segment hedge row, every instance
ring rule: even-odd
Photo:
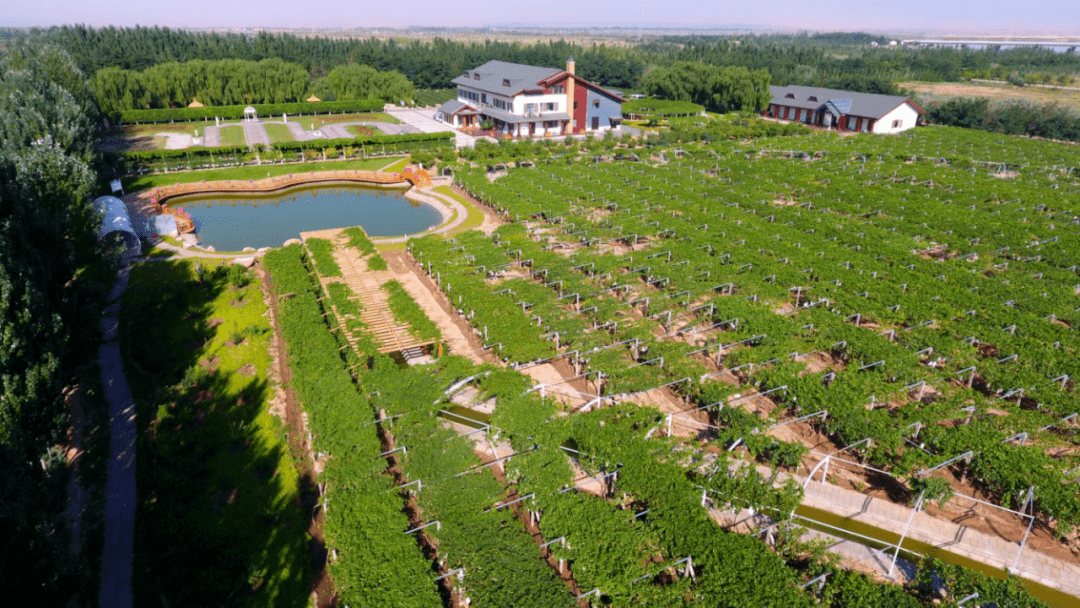
[[[435,144],[452,142],[454,135],[451,131],[438,133],[425,133],[390,135],[375,135],[353,138],[323,139],[300,142],[280,142],[269,147],[283,151],[314,150],[345,147],[388,146],[426,142],[430,142]],[[248,153],[248,146],[222,146],[220,147],[193,147],[184,149],[128,151],[114,153],[118,157],[131,160],[146,160],[176,158],[207,157],[213,155],[220,157]]]
[[[175,121],[202,121],[217,118],[228,119],[243,119],[246,106],[240,104],[230,106],[217,106],[127,110],[120,112],[119,120],[122,124],[149,123],[163,123]],[[260,104],[251,105],[261,117],[279,116],[283,114],[321,114],[335,112],[365,112],[382,111],[385,102],[380,99]]]

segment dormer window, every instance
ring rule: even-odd
[[[809,101],[814,102],[818,102],[818,98],[815,96],[810,96],[808,99]]]
[[[473,75],[473,79],[477,81],[481,80],[480,79],[480,74],[478,73],[474,73]]]
[[[469,78],[470,75],[468,71],[467,70],[463,72],[463,77],[468,78]]]
[[[502,86],[505,87],[510,87],[510,83],[509,79],[503,79],[502,82]]]
[[[786,98],[794,99],[795,97],[793,93],[789,93],[785,95],[785,99]]]

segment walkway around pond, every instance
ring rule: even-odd
[[[99,352],[105,396],[110,405],[110,423],[111,429],[110,456],[107,470],[104,547],[101,565],[102,576],[99,603],[110,608],[130,608],[133,604],[132,586],[134,529],[136,502],[136,431],[134,402],[123,371],[118,340],[120,301],[127,287],[131,271],[129,267],[119,272],[109,296],[110,305],[105,309],[101,322],[105,340]]]

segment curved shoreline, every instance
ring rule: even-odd
[[[253,180],[223,180],[192,182],[162,186],[137,193],[141,198],[148,196],[149,202],[163,205],[173,198],[190,195],[246,193],[272,194],[281,192],[294,187],[312,184],[335,183],[363,183],[378,187],[391,187],[408,184],[402,174],[363,170],[334,170],[292,174]]]
[[[409,184],[399,173],[360,170],[310,172],[253,180],[221,180],[194,182],[164,186],[132,193],[123,198],[131,213],[145,216],[161,214],[164,202],[180,197],[213,194],[236,194],[273,195],[295,188],[311,185],[358,184],[387,189],[400,188]],[[387,244],[405,242],[410,239],[453,230],[466,221],[469,211],[455,200],[425,188],[408,187],[403,195],[411,201],[433,207],[441,216],[440,222],[422,231],[401,236],[371,237],[373,241]],[[223,253],[186,249],[160,242],[156,245],[181,257],[196,257],[233,259],[237,258],[260,257],[265,252],[235,252]]]

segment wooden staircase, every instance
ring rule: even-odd
[[[361,305],[361,321],[366,325],[366,329],[380,346],[379,352],[384,353],[414,350],[422,351],[424,346],[431,345],[432,341],[421,341],[414,337],[408,324],[398,322],[390,308],[388,294],[382,289],[382,285],[396,278],[391,271],[371,271],[355,250],[345,247],[346,237],[338,235],[335,239],[336,248],[333,255],[342,272],[344,282],[357,297]],[[348,339],[355,349],[356,341],[350,334]]]

